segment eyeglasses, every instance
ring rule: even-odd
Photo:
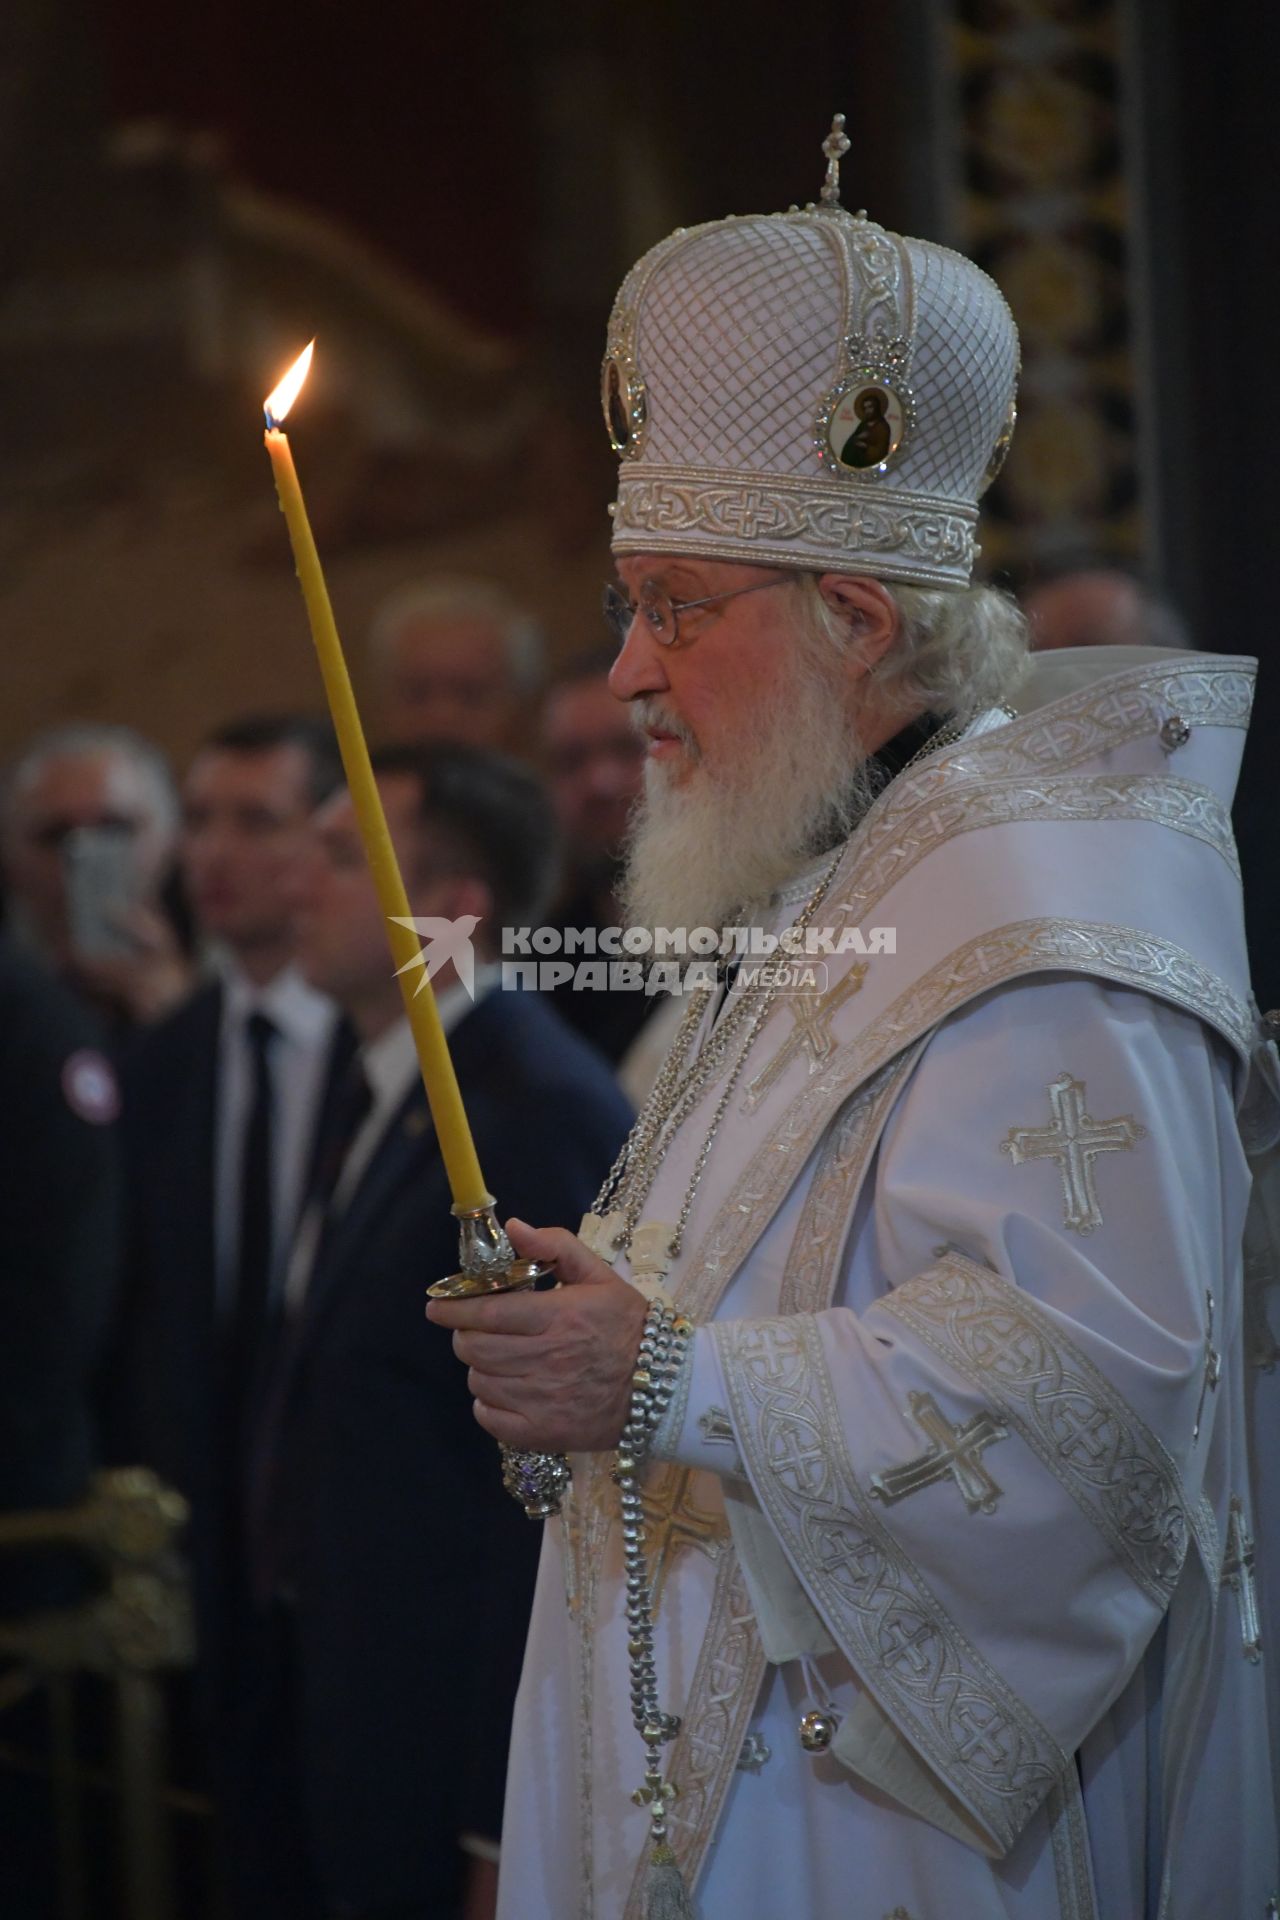
[[[135,819],[112,813],[102,813],[87,819],[47,818],[31,829],[27,836],[31,844],[50,852],[62,849],[72,834],[81,831],[119,835],[123,838],[137,835],[142,823]]]
[[[603,589],[603,614],[611,633],[619,646],[624,645],[635,619],[643,619],[654,639],[661,645],[668,647],[675,645],[678,638],[678,616],[688,610],[717,603],[788,583],[788,575],[736,589],[730,589],[681,603],[673,603],[665,592],[651,581],[642,582],[634,604],[612,583]]]

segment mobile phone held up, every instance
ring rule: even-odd
[[[75,829],[64,842],[69,929],[74,952],[88,960],[130,957],[138,949],[128,930],[128,919],[139,901],[141,891],[133,832],[129,828],[96,826]]]

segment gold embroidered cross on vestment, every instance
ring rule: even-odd
[[[789,996],[786,1003],[792,1013],[793,1027],[791,1034],[774,1056],[749,1085],[743,1103],[744,1114],[753,1111],[765,1093],[782,1075],[802,1050],[808,1054],[808,1070],[811,1075],[824,1066],[836,1050],[837,1043],[830,1024],[839,1008],[860,989],[868,969],[867,962],[856,962],[827,992],[800,991]]]
[[[1241,1498],[1234,1496],[1230,1500],[1226,1550],[1222,1571],[1222,1582],[1236,1594],[1241,1620],[1242,1652],[1251,1663],[1259,1663],[1262,1653],[1262,1639],[1254,1579],[1255,1543],[1245,1522]]]
[[[947,1477],[954,1479],[969,1512],[993,1513],[1002,1491],[980,1460],[983,1449],[1007,1437],[1008,1427],[985,1408],[961,1426],[951,1427],[931,1394],[913,1391],[909,1397],[909,1414],[935,1444],[914,1460],[873,1475],[870,1484],[871,1495],[889,1505]]]
[[[678,1554],[687,1549],[700,1549],[715,1563],[727,1545],[727,1524],[722,1512],[703,1509],[693,1498],[697,1471],[667,1463],[642,1490],[645,1549],[652,1607],[656,1614],[667,1571]]]
[[[1098,1204],[1093,1164],[1099,1153],[1131,1149],[1147,1130],[1127,1115],[1101,1123],[1095,1122],[1085,1107],[1085,1084],[1065,1072],[1047,1088],[1054,1122],[1047,1127],[1013,1127],[1000,1146],[1015,1166],[1034,1159],[1050,1159],[1058,1162],[1064,1187],[1064,1225],[1084,1235],[1102,1224],[1103,1218]]]

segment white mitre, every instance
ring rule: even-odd
[[[1012,434],[1019,359],[1016,327],[998,286],[973,263],[940,245],[894,234],[838,205],[837,162],[848,144],[839,115],[827,140],[828,174],[819,204],[774,215],[730,218],[678,231],[649,251],[627,275],[613,307],[601,379],[605,418],[621,467],[612,543],[615,552],[682,553],[798,569],[851,571],[932,588],[964,588],[972,571],[979,497],[998,471]]]

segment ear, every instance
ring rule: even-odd
[[[444,917],[455,919],[474,914],[483,921],[493,913],[493,898],[488,886],[480,876],[469,874],[440,875],[433,888],[439,904],[435,910]]]
[[[497,933],[493,926],[494,900],[488,885],[478,876],[467,874],[439,876],[431,885],[431,913],[442,918],[457,920],[469,915],[475,916],[480,923],[473,938],[477,948],[487,954],[493,949]]]
[[[881,582],[866,576],[851,576],[829,573],[819,577],[818,590],[825,604],[848,627],[850,635],[849,665],[857,678],[873,671],[898,636],[901,626],[901,615],[889,591]]]

